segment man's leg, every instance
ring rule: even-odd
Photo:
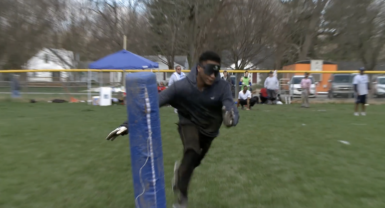
[[[358,112],[359,107],[359,103],[355,103],[355,115],[358,116],[359,115]]]
[[[356,97],[355,110],[354,116],[355,114],[355,116],[359,116],[359,111],[358,113],[360,101],[360,96],[359,95],[355,95],[358,97]]]
[[[265,104],[267,100],[267,98],[262,96],[260,96],[261,104]]]
[[[200,145],[200,141],[198,128],[194,125],[179,125],[178,129],[184,148],[184,152],[182,161],[179,167],[176,172],[177,172],[176,181],[174,181],[175,185],[176,192],[181,192],[175,194],[179,194],[178,204],[182,207],[187,205],[188,190],[188,186],[195,168],[200,162],[202,158],[201,153],[202,151]]]
[[[200,159],[198,163],[197,163],[195,167],[198,167],[201,163],[201,162],[204,158],[211,146],[212,142],[214,138],[208,137],[201,134],[200,135],[200,144],[201,150]]]
[[[309,92],[307,91],[305,91],[305,107],[308,108],[309,106]]]
[[[366,116],[366,95],[362,95],[361,97],[361,101],[362,109],[361,114],[362,116]]]
[[[272,93],[272,104],[275,105],[276,104],[277,94],[275,90],[272,90],[271,95]]]
[[[273,98],[272,91],[271,90],[267,90],[268,95],[268,99],[267,104],[270,104],[272,102]]]
[[[250,107],[253,107],[258,101],[258,97],[252,97],[250,100]]]
[[[301,99],[302,98],[301,100],[303,102],[301,103],[301,107],[305,107],[305,91],[302,91]]]
[[[178,180],[177,184],[180,191],[183,197],[187,199],[188,195],[188,187],[194,170],[198,163],[199,165],[201,160],[201,155],[190,149],[187,149],[183,156],[183,157],[178,173]]]
[[[242,108],[243,109],[246,104],[247,106],[247,100],[240,99],[240,104]]]

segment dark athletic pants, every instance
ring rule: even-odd
[[[256,97],[252,97],[250,100],[250,107],[253,107],[257,102],[258,104],[258,98]],[[247,106],[247,100],[240,99],[240,104],[243,108],[243,106]]]
[[[190,181],[193,173],[194,169],[199,166],[202,160],[205,156],[209,149],[214,138],[205,136],[206,135],[201,134],[196,126],[191,124],[187,125],[182,125],[178,124],[178,130],[183,144],[184,150],[183,158],[181,163],[179,167],[177,185],[182,194],[187,198],[188,186]]]
[[[268,99],[267,97],[262,97],[264,96],[260,95],[261,104],[267,103]]]

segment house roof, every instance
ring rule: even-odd
[[[179,55],[174,57],[174,62],[175,62],[180,65],[185,66],[186,62],[188,66],[188,61],[187,56]]]
[[[311,60],[301,60],[303,61],[298,61],[294,63],[296,64],[310,64],[311,62]],[[335,62],[325,61],[323,61],[323,64],[337,64]]]

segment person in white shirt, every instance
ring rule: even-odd
[[[247,85],[243,85],[243,90],[240,91],[238,95],[238,99],[237,106],[238,108],[241,104],[242,110],[246,104],[246,110],[250,110],[252,106],[254,106],[257,101],[254,97],[253,99],[251,93],[248,89],[248,87]]]
[[[276,76],[274,76],[273,72],[271,72],[269,73],[269,77],[267,77],[265,81],[264,86],[267,90],[268,98],[271,103],[275,104],[276,96],[277,93],[279,88],[279,82]]]
[[[184,79],[186,77],[185,72],[184,74],[181,70],[181,65],[180,67],[179,65],[175,67],[175,71],[171,76],[169,80],[168,87],[169,87],[174,83],[177,81]],[[177,113],[177,109],[174,109],[174,112]]]
[[[169,80],[168,86],[170,87],[173,83],[180,80],[185,78],[186,77],[185,72],[184,74],[181,70],[181,66],[176,66],[175,71],[171,76]]]
[[[361,67],[360,70],[360,74],[355,76],[353,82],[353,84],[356,95],[355,114],[353,115],[358,116],[359,116],[359,111],[358,113],[359,107],[360,103],[362,107],[361,115],[363,116],[366,116],[365,107],[367,96],[368,93],[370,89],[370,85],[368,77],[365,73],[364,75],[365,69],[366,68]]]

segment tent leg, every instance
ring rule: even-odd
[[[89,69],[88,71],[88,84],[87,99],[87,104],[90,103],[88,104],[92,104],[91,96],[91,73]],[[90,100],[91,102],[89,102]]]

